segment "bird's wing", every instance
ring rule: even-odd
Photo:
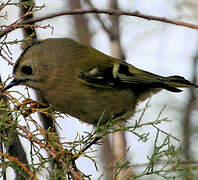
[[[97,87],[108,88],[121,88],[119,89],[129,88],[139,90],[144,90],[152,88],[160,88],[168,90],[174,92],[179,92],[183,91],[175,87],[186,87],[194,85],[182,77],[178,76],[163,77],[158,75],[141,70],[133,66],[126,63],[115,63],[111,65],[107,67],[100,68],[96,67],[91,69],[87,72],[82,72],[79,74],[79,78],[85,83],[91,86]]]

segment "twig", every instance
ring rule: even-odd
[[[73,156],[73,161],[75,161],[79,156],[93,145],[97,143],[97,142],[103,138],[101,135],[100,137],[96,137],[88,144],[81,150],[80,151],[79,153],[75,154],[74,158]]]
[[[19,161],[19,159],[13,156],[11,156],[5,153],[2,153],[0,150],[0,156],[10,160],[10,161],[14,162],[20,167],[33,179],[38,180],[36,176],[37,175],[30,171],[30,170],[27,166],[27,165],[22,163],[22,162]]]
[[[99,15],[99,13],[96,13],[95,18],[96,16],[97,21],[98,20],[102,27],[105,32],[111,37],[111,28],[109,28],[106,26],[104,22]],[[94,7],[91,1],[89,0],[84,1],[86,2],[89,7],[90,5],[90,8],[94,8]]]
[[[11,0],[9,0],[5,3],[1,3],[0,7],[0,11],[2,11],[2,9],[6,7],[9,3]]]
[[[129,11],[122,11],[114,9],[111,9],[101,10],[94,8],[90,8],[92,9],[75,9],[59,12],[51,14],[41,17],[31,19],[21,22],[22,23],[11,24],[11,26],[5,29],[0,32],[0,38],[12,31],[21,27],[20,25],[34,24],[35,23],[52,18],[65,15],[85,14],[92,13],[100,13],[119,16],[124,15],[142,18],[144,19],[151,20],[159,21],[168,23],[181,26],[187,27],[193,29],[198,29],[198,25],[193,24],[180,21],[176,21],[163,17],[154,16],[150,15],[143,14],[138,11],[131,12]]]

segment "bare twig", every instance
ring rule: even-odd
[[[93,13],[100,13],[119,16],[124,15],[142,18],[148,20],[152,20],[159,21],[171,24],[187,27],[193,29],[198,29],[198,25],[193,24],[180,21],[177,21],[169,19],[168,18],[155,16],[143,14],[138,11],[131,12],[129,11],[122,11],[114,9],[111,9],[101,10],[94,8],[90,8],[92,9],[75,9],[59,12],[51,14],[41,17],[31,19],[24,21],[20,23],[11,24],[10,27],[9,27],[5,29],[0,32],[0,38],[12,31],[21,27],[21,25],[33,24],[41,21],[56,17],[66,15],[84,14]]]
[[[11,0],[9,0],[5,3],[1,3],[0,7],[0,11],[2,11],[2,9],[6,7],[9,3]]]
[[[105,24],[104,22],[99,15],[99,13],[96,13],[95,16],[96,18],[99,22],[103,29],[109,36],[110,38],[111,36],[111,28],[108,28]],[[94,8],[94,7],[91,1],[89,0],[87,0],[85,1],[90,8]]]
[[[9,64],[7,65],[12,65],[13,67],[14,63],[9,60],[9,59],[0,52],[0,56]]]

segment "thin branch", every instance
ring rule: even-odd
[[[36,174],[32,173],[28,167],[27,166],[27,165],[22,163],[17,157],[11,156],[5,153],[2,153],[0,150],[0,156],[10,160],[11,161],[15,163],[20,167],[33,179],[38,180],[36,176]]]
[[[74,158],[73,156],[73,161],[75,161],[79,156],[93,145],[97,143],[97,142],[103,138],[103,136],[99,136],[101,137],[96,137],[89,143],[84,147],[83,146],[83,150],[82,148],[79,153],[75,154]]]
[[[3,145],[1,144],[4,144],[6,150],[7,150],[9,158],[10,157],[17,158],[17,161],[20,161],[21,164],[27,165],[28,163],[26,156],[26,154],[20,141],[18,134],[14,133],[11,132],[13,131],[9,128],[5,128],[2,132],[2,125],[1,128],[0,135],[7,138],[8,136],[9,138],[7,139],[12,139],[12,141],[4,140],[1,136],[0,141],[0,152],[2,157],[7,158],[7,157],[2,156],[2,153],[4,153],[3,148],[2,149]],[[8,108],[9,109],[8,101],[9,101],[8,97],[4,95],[0,95],[0,101],[3,102],[4,106],[4,108]],[[28,172],[23,168],[21,173],[15,169],[16,176],[21,179],[25,179],[22,177],[25,176],[26,176],[26,172],[28,175]],[[6,111],[2,108],[0,111],[0,118],[2,122],[3,117],[6,113]],[[10,114],[10,122],[12,122],[13,124],[14,121]],[[1,79],[1,75],[0,78],[0,83],[2,82]],[[24,175],[22,176],[21,175],[22,173]],[[2,178],[6,179],[5,177]]]
[[[0,11],[2,11],[2,9],[6,7],[9,3],[11,0],[9,0],[5,3],[1,3],[0,7]]]
[[[100,18],[99,13],[96,13],[95,16],[96,18],[99,22],[103,29],[109,36],[110,38],[111,36],[111,28],[108,28],[105,24],[101,17]],[[91,1],[89,0],[87,0],[85,1],[90,8],[94,8],[94,7]]]
[[[20,23],[16,23],[9,25],[11,26],[5,29],[0,32],[0,38],[12,31],[21,27],[20,25],[34,24],[35,23],[52,18],[65,15],[85,14],[92,13],[100,13],[112,15],[117,15],[119,16],[124,15],[142,18],[148,20],[152,20],[164,22],[172,24],[186,27],[194,29],[198,29],[198,25],[193,24],[180,21],[176,21],[163,17],[154,16],[150,15],[143,14],[138,11],[131,12],[129,11],[122,11],[114,9],[111,9],[101,10],[94,8],[90,8],[92,9],[75,9],[59,12],[51,14],[41,17],[31,19],[24,21]]]

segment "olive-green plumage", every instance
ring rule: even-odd
[[[90,47],[81,44],[69,38],[53,38],[35,42],[23,52],[16,64],[13,71],[14,80],[3,90],[5,90],[15,85],[22,84],[37,89],[55,110],[65,113],[77,118],[82,121],[96,125],[99,118],[103,114],[102,124],[110,118],[118,117],[124,114],[132,115],[138,102],[144,100],[154,93],[164,89],[175,92],[180,92],[181,90],[176,87],[198,87],[183,78],[184,77],[177,76],[163,77],[138,69],[118,59],[106,55]]]

